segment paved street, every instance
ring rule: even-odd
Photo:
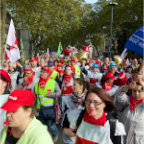
[[[60,122],[57,126],[59,134],[57,135],[59,135],[59,139],[58,140],[55,144],[64,144],[62,137],[63,131],[62,126],[61,128],[61,123],[62,119],[60,119]]]

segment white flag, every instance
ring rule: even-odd
[[[126,63],[128,67],[130,64],[130,63],[127,57]]]
[[[49,56],[49,48],[47,48],[46,58],[50,57]]]
[[[12,18],[11,20],[8,33],[7,39],[6,43],[10,46],[9,51],[9,58],[12,63],[18,60],[19,58],[20,60],[20,55],[18,43],[16,35],[15,29]]]
[[[5,62],[9,62],[10,61],[9,56],[9,49],[8,51],[5,45],[4,44],[5,54]]]

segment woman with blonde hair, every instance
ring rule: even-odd
[[[16,63],[9,63],[9,73],[11,80],[11,87],[9,87],[10,92],[11,92],[17,88],[18,86],[18,80],[20,76],[19,72],[15,70],[16,68]]]

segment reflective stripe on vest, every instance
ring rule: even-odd
[[[75,75],[81,76],[80,75],[80,69],[78,65],[74,65],[75,71]]]
[[[50,77],[50,79],[51,79],[55,80],[58,74],[58,76],[59,76],[58,72],[54,70],[53,71],[53,72]]]
[[[72,87],[74,82],[73,77],[68,85],[65,85],[64,79],[63,78],[62,89],[62,96],[66,96],[71,94],[72,92]]]
[[[41,104],[43,106],[54,106],[54,100],[55,102],[54,98],[49,98],[45,96],[47,93],[47,91],[51,91],[51,93],[53,93],[55,89],[55,81],[51,79],[49,79],[46,84],[43,91],[42,87],[41,89],[39,84],[39,88],[38,85],[39,82],[36,83],[35,88],[35,92],[38,96],[37,99],[37,103],[36,108],[39,109],[40,109]]]

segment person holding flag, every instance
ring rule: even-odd
[[[8,33],[6,44],[8,44],[10,46],[9,49],[9,58],[11,63],[15,62],[20,59],[20,55],[18,43],[15,30],[14,24],[12,18],[11,20]]]
[[[31,59],[31,67],[34,72],[35,72],[35,76],[36,78],[40,78],[40,75],[41,67],[37,67],[38,62],[38,58],[35,58],[35,57]]]
[[[62,42],[59,42],[58,50],[57,53],[59,62],[60,60],[60,54],[62,53],[63,49],[61,43]]]

